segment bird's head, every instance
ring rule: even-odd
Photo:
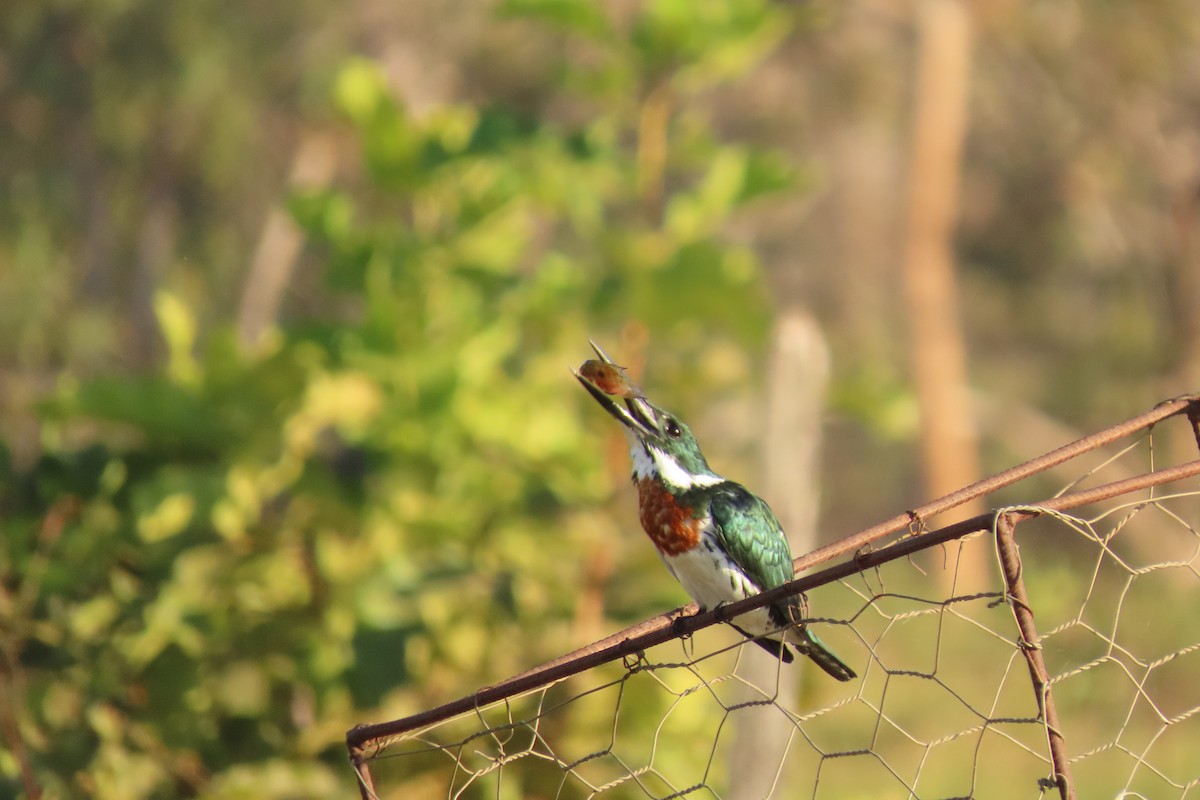
[[[709,467],[690,428],[675,415],[649,401],[641,391],[626,378],[621,367],[615,365],[593,341],[592,346],[599,358],[588,361],[574,373],[582,385],[601,406],[622,425],[629,439],[635,479],[657,478],[675,494],[720,483],[724,480]]]

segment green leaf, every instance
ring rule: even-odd
[[[161,541],[177,534],[184,530],[192,519],[196,506],[195,497],[190,494],[180,492],[167,495],[153,511],[141,517],[137,524],[138,533],[144,541],[151,543]]]
[[[752,150],[748,154],[744,169],[742,185],[737,197],[737,204],[745,203],[766,195],[793,190],[798,186],[802,178],[800,171],[781,153],[770,151]]]
[[[196,321],[191,311],[177,295],[166,291],[160,291],[156,294],[154,306],[161,330],[167,343],[168,351],[167,373],[175,380],[183,384],[195,385],[199,376],[198,368],[193,354],[196,338]]]
[[[91,419],[130,425],[146,437],[170,447],[186,446],[202,450],[213,450],[219,447],[224,431],[218,414],[197,391],[169,380],[152,376],[98,378],[82,385],[72,397],[54,404],[59,413]]]
[[[287,203],[288,210],[294,221],[312,237],[336,244],[342,244],[350,236],[354,210],[353,201],[345,194],[334,190],[324,189],[295,190],[289,197]]]
[[[392,104],[388,91],[386,79],[382,69],[376,62],[361,58],[355,58],[346,62],[339,71],[335,79],[333,94],[335,102],[342,112],[360,125],[368,125],[382,109]]]

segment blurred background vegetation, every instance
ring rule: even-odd
[[[763,0],[352,0],[344,4],[11,0],[0,15],[0,797],[324,797],[353,790],[341,738],[351,724],[405,715],[495,681],[683,600],[636,531],[621,445],[566,370],[588,356],[589,336],[629,363],[652,394],[694,419],[716,469],[754,482],[768,339],[779,312],[800,307],[820,320],[835,358],[824,449],[822,535],[830,540],[917,503],[932,491],[921,461],[913,320],[942,311],[912,304],[901,265],[923,176],[910,168],[925,6],[951,0],[780,3]],[[978,460],[989,473],[1200,383],[1200,19],[1191,0],[1042,0],[970,5],[965,130],[953,224],[954,288]]]

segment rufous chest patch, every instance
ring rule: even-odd
[[[640,519],[642,526],[660,553],[666,556],[675,556],[688,551],[700,544],[700,520],[693,517],[691,508],[679,504],[673,495],[656,480],[647,478],[638,481]]]

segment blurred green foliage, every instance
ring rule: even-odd
[[[445,106],[418,117],[388,92],[381,68],[366,58],[344,61],[329,84],[331,103],[358,134],[366,174],[352,185],[296,193],[289,206],[322,262],[327,303],[306,318],[275,330],[259,351],[239,345],[230,319],[203,322],[185,294],[160,287],[152,302],[165,357],[149,372],[64,379],[41,407],[42,454],[30,470],[0,459],[0,714],[7,733],[0,755],[0,796],[22,795],[30,779],[50,798],[325,797],[351,789],[341,737],[352,724],[415,711],[564,652],[597,633],[574,620],[590,560],[620,545],[622,536],[601,506],[613,488],[597,445],[607,430],[566,370],[586,356],[588,335],[611,335],[625,319],[640,319],[652,336],[670,333],[682,354],[721,340],[747,360],[763,341],[768,307],[756,258],[723,236],[728,220],[746,202],[794,186],[794,172],[780,156],[720,142],[703,119],[702,89],[743,75],[777,43],[789,17],[766,2],[648,3],[623,34],[586,2],[507,3],[505,14],[540,20],[556,36],[580,36],[596,49],[600,82],[563,72],[562,92],[591,106],[586,124],[570,127],[501,107]],[[679,600],[655,569],[647,547],[609,584],[591,588],[612,595],[607,613],[618,620],[636,618]],[[642,98],[666,85],[674,95],[658,197],[647,195],[636,135]],[[178,33],[210,38],[215,16],[144,7],[137,13],[166,16]],[[116,22],[85,25],[101,47],[133,57],[118,35],[131,20],[114,7]],[[147,104],[181,89],[169,84],[145,86]],[[212,147],[236,146],[219,131],[194,131]],[[216,71],[230,68],[218,51],[203,51]]]
[[[905,314],[895,270],[915,39],[908,8],[881,13],[876,3],[683,0],[601,3],[574,0],[408,0],[398,3],[8,0],[0,19],[0,496],[0,797],[21,796],[30,780],[51,797],[325,797],[351,788],[340,737],[352,723],[400,716],[493,681],[683,599],[635,533],[629,504],[606,505],[626,466],[611,429],[566,372],[588,354],[587,337],[636,357],[648,331],[648,388],[685,414],[745,401],[774,304],[806,303],[824,322],[836,357],[823,527],[831,537],[908,506],[920,495],[907,445],[919,427],[905,371]],[[974,390],[996,410],[1045,410],[1085,431],[1195,386],[1194,284],[1198,32],[1193,0],[1076,2],[979,8],[958,254]],[[308,236],[289,294],[261,347],[244,347],[231,320],[271,209],[284,204]],[[985,462],[998,469],[1071,438],[995,413],[982,429]],[[338,179],[283,195],[309,134],[336,139]],[[765,143],[820,158],[823,183],[811,202],[786,204],[815,180]],[[708,445],[716,463],[753,437],[753,413],[744,425]],[[631,726],[663,715],[633,696],[623,719]],[[584,736],[604,714],[571,719]]]

